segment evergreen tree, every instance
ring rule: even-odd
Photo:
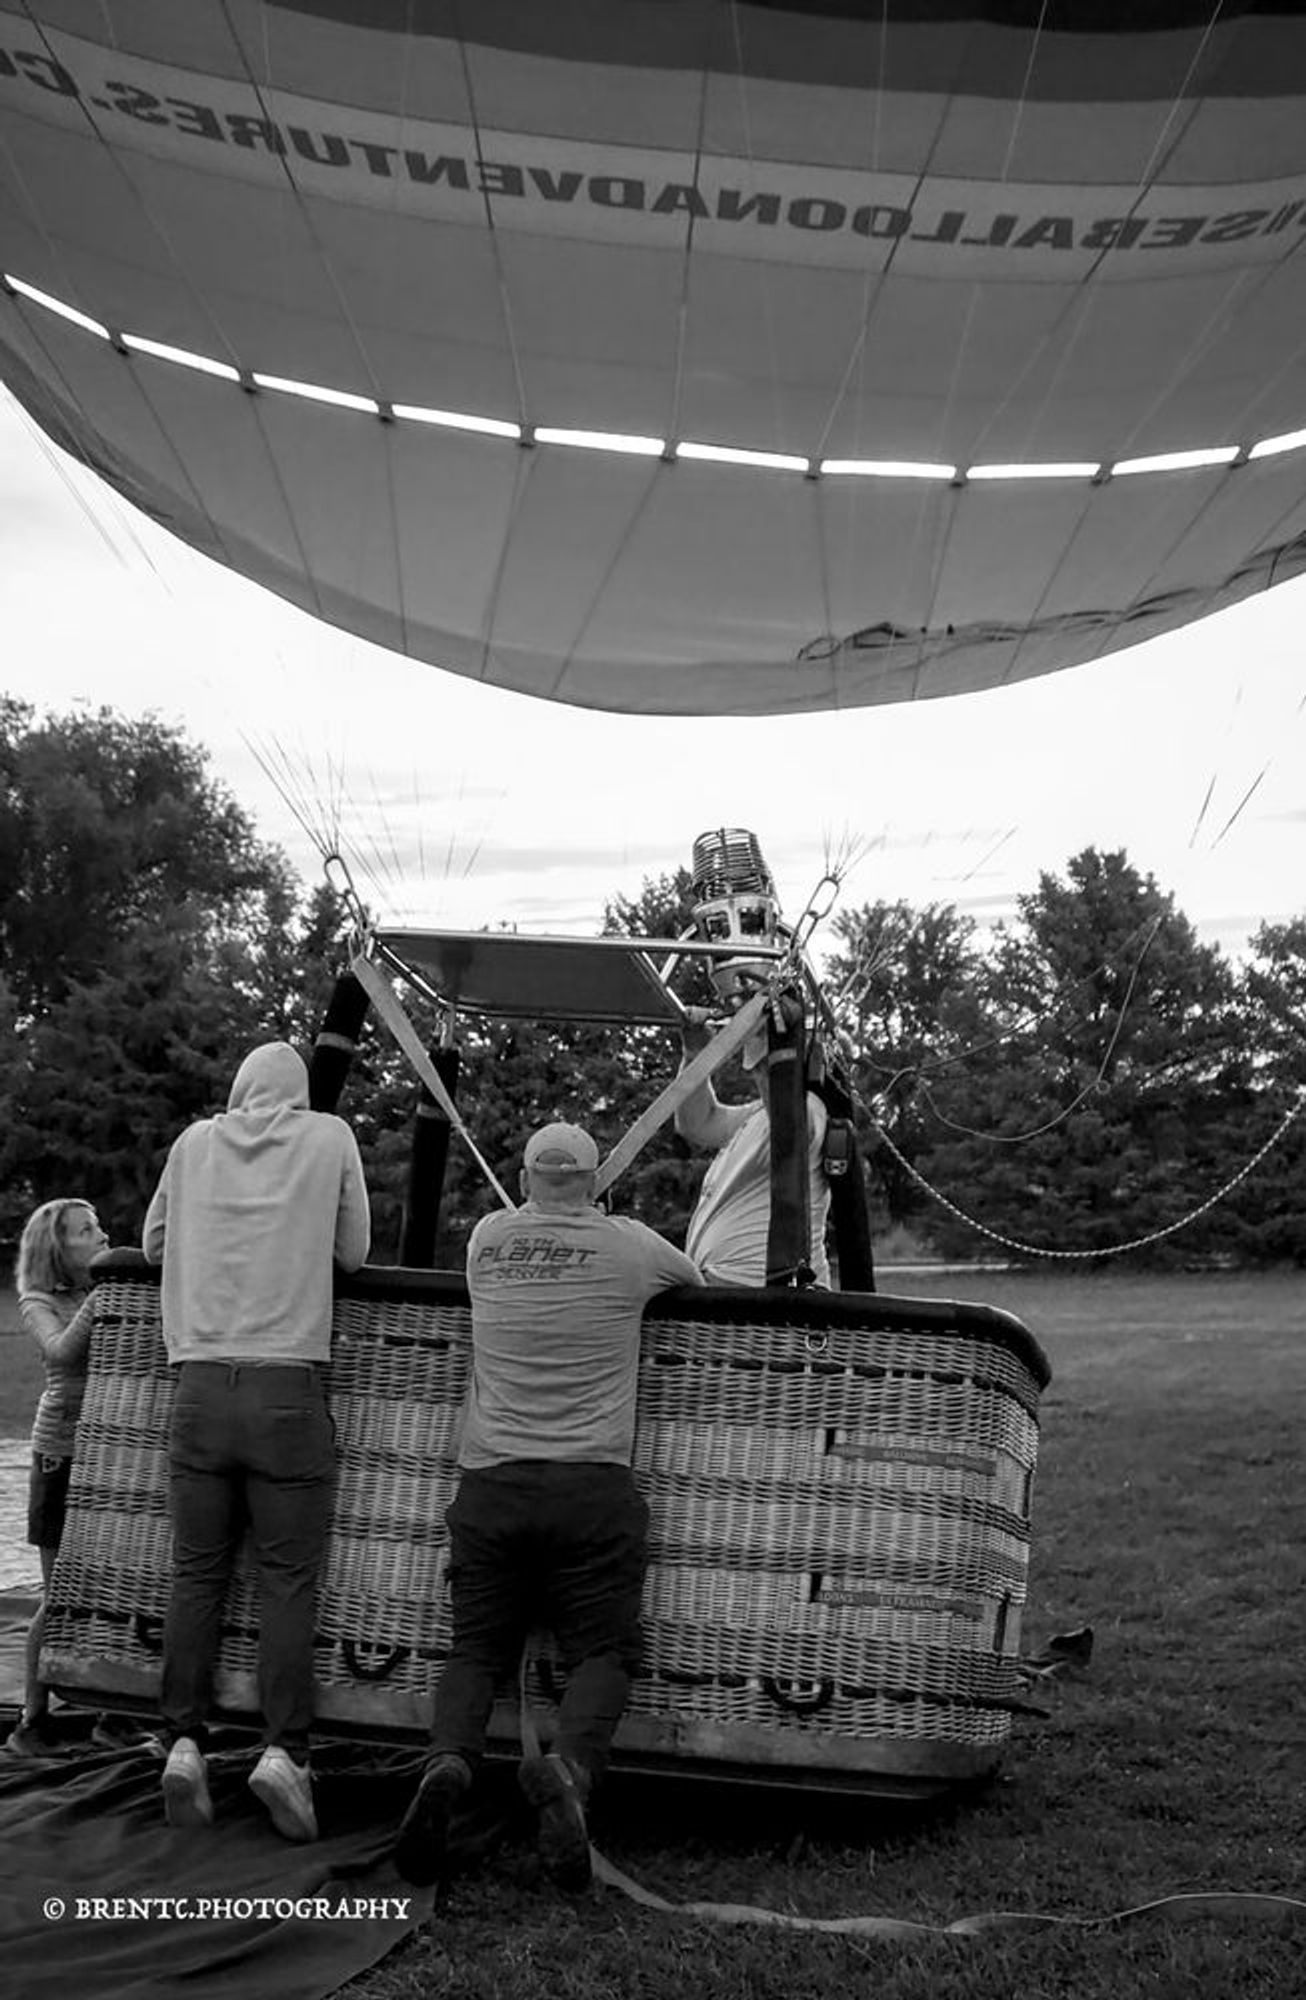
[[[970,922],[950,906],[877,903],[839,916],[827,985],[853,1058],[854,1090],[909,1163],[965,1210],[1009,1238],[1088,1253],[1165,1227],[1217,1190],[1264,1142],[1306,1081],[1306,920],[1261,927],[1241,976],[1197,937],[1168,894],[1120,854],[1087,849],[1020,899],[1018,917],[981,950]],[[158,721],[129,722],[106,711],[38,721],[25,705],[0,697],[0,1236],[12,1242],[29,1207],[55,1194],[86,1193],[118,1240],[133,1241],[167,1146],[188,1121],[222,1108],[237,1062],[257,1040],[286,1037],[309,1055],[334,979],[347,963],[349,915],[333,888],[304,891],[282,856],[259,842],[241,808],[208,776],[203,753]],[[461,1108],[483,1154],[514,1197],[523,1140],[552,1117],[582,1121],[607,1152],[673,1076],[681,1056],[674,1029],[463,1018]],[[1235,1192],[1154,1254],[1306,1260],[1306,1112]],[[397,1255],[418,1084],[402,1055],[374,1022],[365,1032],[341,1108],[356,1128],[373,1194],[377,1261]],[[616,1185],[615,1206],[681,1239],[704,1166],[666,1127]],[[692,924],[692,880],[682,867],[607,905],[603,934],[676,939]],[[932,1201],[884,1147],[867,1151],[887,1217],[926,1226],[939,1249],[970,1256],[985,1240]],[[466,1147],[452,1140],[438,1257],[457,1267],[471,1223],[495,1200]],[[686,959],[672,977],[686,1002],[715,1004],[703,964]],[[428,1046],[441,1030],[436,1007],[408,994],[405,1003]],[[716,1082],[725,1099],[747,1097],[749,1082],[730,1068]]]
[[[904,902],[876,902],[836,915],[833,926],[840,948],[832,957],[827,975],[839,1026],[853,1052],[852,1073],[871,1178],[885,1221],[929,1225],[929,1200],[895,1154],[876,1142],[870,1128],[871,1115],[901,1156],[923,1173],[928,1173],[933,1126],[921,1100],[935,1079],[944,1077],[978,1031],[973,998],[981,964],[972,923],[951,906],[932,904],[918,911]]]
[[[1252,1156],[1274,1133],[1285,1115],[1299,1104],[1297,1116],[1230,1198],[1231,1247],[1242,1261],[1306,1263],[1306,1097],[1306,940],[1306,917],[1285,923],[1262,925],[1251,940],[1251,955],[1242,973],[1240,995],[1246,1045],[1252,1053],[1256,1079],[1256,1101],[1249,1111],[1230,1170]]]
[[[483,1153],[511,1196],[516,1198],[522,1147],[531,1129],[554,1118],[581,1123],[591,1131],[602,1154],[608,1152],[675,1073],[681,1055],[677,1038],[667,1030],[649,1026],[618,1027],[572,1021],[467,1019],[460,1028],[462,1063],[458,1103]],[[615,1185],[613,1207],[682,1240],[701,1169],[667,1125]],[[674,874],[646,880],[637,898],[617,898],[605,908],[602,934],[676,939],[689,927],[693,896],[686,870]],[[438,1249],[441,1262],[459,1264],[468,1229],[495,1199],[466,1147],[455,1138],[451,1146]],[[691,988],[697,967],[686,964],[678,977]],[[392,1182],[399,1177],[398,1147],[388,1169]]]
[[[161,929],[132,926],[116,965],[92,980],[73,985],[29,1027],[8,1080],[8,1117],[0,1144],[0,1177],[10,1198],[9,1234],[34,1204],[64,1194],[83,1194],[95,1203],[113,1241],[138,1242],[144,1211],[171,1142],[189,1121],[224,1108],[236,1060],[258,1037],[247,998],[181,924]]]
[[[933,1174],[966,1211],[1013,1239],[1066,1250],[1098,1251],[1158,1230],[1186,1214],[1220,1183],[1229,1121],[1245,1103],[1250,1069],[1238,1035],[1233,974],[1217,948],[1202,945],[1170,897],[1119,854],[1089,849],[1070,860],[1064,878],[1043,874],[1036,891],[1019,899],[1019,920],[1000,929],[987,962],[983,1007],[991,1043],[931,1095],[941,1131],[933,1152]],[[1158,1262],[1181,1260],[1219,1247],[1221,1226],[1209,1218],[1152,1253]],[[943,1211],[935,1235],[945,1249],[974,1251],[977,1238]]]

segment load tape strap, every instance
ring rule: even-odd
[[[607,1190],[690,1096],[700,1089],[748,1038],[767,1012],[768,996],[764,993],[753,996],[682,1068],[628,1130],[600,1166],[594,1190],[598,1196]]]
[[[517,1206],[499,1181],[481,1152],[407,1015],[386,978],[373,963],[360,953],[352,960],[350,969],[366,992],[397,1044],[436,1103],[467,1146],[481,1171],[505,1208],[512,1211]]]

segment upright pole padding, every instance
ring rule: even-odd
[[[833,1227],[840,1291],[875,1292],[873,1250],[864,1160],[851,1117],[831,1115],[827,1126],[823,1163],[830,1190],[830,1211]]]
[[[400,1246],[400,1265],[412,1268],[433,1268],[441,1202],[448,1156],[451,1127],[446,1114],[423,1083],[415,1117],[405,1193]],[[452,1100],[456,1095],[459,1071],[459,1050],[436,1045],[429,1049],[429,1057]]]
[[[347,970],[338,977],[313,1049],[309,1067],[309,1101],[311,1109],[335,1113],[354,1056],[369,1003],[367,992],[354,975]]]
[[[767,1064],[771,1170],[771,1212],[767,1243],[766,1280],[767,1285],[804,1285],[812,1283],[810,1229],[804,1009],[799,991],[788,988],[768,1014]]]

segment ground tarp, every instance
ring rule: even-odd
[[[398,1880],[388,1859],[398,1821],[411,1797],[421,1758],[414,1752],[327,1742],[315,1752],[315,1793],[322,1839],[300,1847],[282,1840],[246,1786],[258,1747],[233,1731],[209,1766],[216,1825],[195,1832],[169,1829],[162,1814],[159,1758],[144,1751],[99,1751],[88,1742],[92,1717],[64,1710],[58,1726],[69,1747],[57,1761],[19,1761],[0,1751],[0,1968],[12,2000],[271,2000],[320,2000],[381,1959],[429,1914],[431,1895]],[[13,1721],[22,1686],[22,1641],[32,1603],[13,1595],[0,1598],[0,1726]]]
[[[38,1602],[34,1597],[22,1592],[0,1592],[0,1713],[11,1711],[20,1705],[23,1699],[25,1670],[24,1646],[28,1624]]]
[[[320,2000],[378,1961],[428,1915],[431,1897],[398,1879],[388,1858],[398,1819],[413,1791],[415,1756],[327,1744],[315,1756],[315,1788],[321,1840],[300,1846],[281,1839],[246,1785],[257,1751],[246,1743],[210,1758],[215,1827],[180,1831],[166,1826],[161,1807],[159,1758],[146,1752],[75,1749],[65,1759],[38,1763],[0,1757],[0,1957],[8,1992],[24,2000],[168,2000],[168,1995],[204,1996],[204,2000]]]

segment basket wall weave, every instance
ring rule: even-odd
[[[978,1307],[871,1296],[703,1291],[665,1299],[645,1319],[635,1471],[652,1510],[652,1558],[646,1593],[647,1658],[617,1744],[643,1756],[797,1771],[960,1779],[992,1767],[1010,1730],[1027,1570],[1038,1404],[1047,1364],[1018,1320]],[[334,1527],[319,1599],[317,1666],[319,1718],[387,1732],[422,1732],[450,1637],[443,1514],[454,1489],[453,1430],[470,1360],[470,1322],[461,1282],[450,1275],[369,1271],[350,1281],[336,1301],[330,1395],[341,1462]],[[47,1617],[45,1672],[79,1697],[154,1696],[170,1565],[165,1446],[173,1385],[163,1352],[154,1275],[127,1268],[102,1281],[65,1535]],[[254,1710],[258,1596],[244,1552],[228,1600],[216,1690],[225,1712],[249,1716]],[[556,1681],[546,1646],[532,1683],[545,1728]]]

